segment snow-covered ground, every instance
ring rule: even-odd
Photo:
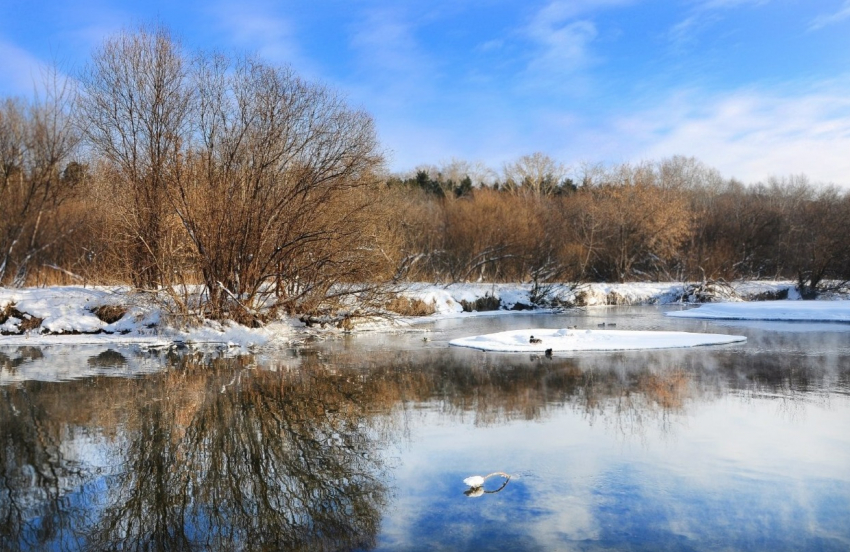
[[[592,306],[670,304],[681,302],[684,294],[687,303],[692,285],[680,282],[650,283],[595,283],[573,286],[564,284],[550,286],[546,291],[547,300],[556,305]],[[498,298],[502,310],[518,310],[532,305],[532,286],[528,284],[454,284],[447,286],[417,283],[409,285],[403,294],[434,305],[436,314],[443,316],[464,314],[463,303],[472,303],[486,296]],[[789,299],[800,299],[793,282],[783,281],[755,281],[751,282],[735,282],[728,285],[728,293],[718,295],[717,300],[732,301],[741,301],[767,294],[787,294]]]
[[[305,332],[325,332],[342,331],[330,328],[322,330],[308,329],[296,319],[281,320],[258,329],[250,329],[233,323],[208,321],[190,325],[164,308],[164,303],[149,294],[138,294],[121,287],[70,287],[57,287],[13,289],[0,288],[0,346],[107,344],[135,344],[160,345],[177,342],[246,348],[284,344],[303,339]],[[411,299],[418,299],[433,307],[434,315],[417,318],[400,318],[384,317],[355,321],[355,331],[397,329],[418,322],[427,322],[447,318],[501,314],[534,308],[531,284],[456,284],[448,286],[429,284],[412,284],[400,293]],[[681,283],[628,283],[612,284],[554,285],[545,290],[546,303],[553,309],[571,306],[674,304],[693,300],[694,286]],[[703,317],[719,306],[725,308],[752,305],[763,313],[779,304],[805,306],[817,312],[806,317],[793,319],[850,321],[850,301],[727,303],[704,305],[700,309],[684,311],[675,315]],[[713,297],[732,302],[763,295],[780,294],[797,299],[792,282],[742,282],[725,287]],[[111,305],[118,306],[127,312],[119,320],[107,323],[96,316],[97,308]],[[786,320],[785,315],[775,313],[769,316],[761,315],[761,319]],[[715,318],[742,318],[742,314],[729,314],[728,310]],[[496,311],[473,312],[487,304]]]
[[[552,353],[574,351],[609,351],[677,348],[725,344],[746,341],[746,336],[677,332],[597,330],[558,329],[527,329],[488,334],[457,339],[450,341],[453,346],[467,347],[486,351],[501,352],[543,353],[550,348]]]
[[[783,301],[770,301],[735,303],[719,303],[705,304],[693,309],[665,313],[670,317],[726,320],[754,320],[777,321],[812,322],[850,322],[850,301],[845,300],[833,301]]]
[[[0,319],[0,346],[110,344],[131,345],[138,344],[159,346],[177,342],[242,347],[263,346],[272,339],[290,335],[297,323],[289,320],[277,322],[260,329],[250,329],[234,323],[207,321],[202,324],[190,326],[181,325],[179,319],[169,315],[163,305],[147,295],[133,293],[125,288],[113,287],[68,287],[29,288],[17,289],[0,288],[0,315],[8,305],[23,316],[10,316],[4,321]],[[125,315],[113,323],[104,322],[95,313],[98,307],[117,306],[127,309]],[[20,333],[21,328],[31,318],[42,319],[38,327]]]

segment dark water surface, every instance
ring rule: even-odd
[[[664,318],[658,308],[588,310],[568,315],[518,315],[445,321],[421,328],[430,332],[357,335],[316,342],[304,348],[236,357],[207,353],[180,354],[132,348],[57,347],[0,349],[0,550],[850,550],[850,325],[687,321]],[[519,328],[595,327],[601,321],[616,322],[618,330],[674,329],[746,335],[749,341],[740,345],[650,352],[582,353],[551,358],[485,353],[446,346],[455,337]],[[505,487],[500,476],[488,480],[483,493],[464,494],[463,478],[495,471],[513,475]]]

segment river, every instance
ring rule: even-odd
[[[663,316],[663,306],[579,310],[560,315],[520,314],[445,320],[392,333],[362,333],[317,340],[295,347],[238,355],[223,352],[111,347],[20,347],[0,349],[0,550],[850,550],[850,325],[675,320]],[[618,330],[679,330],[746,335],[747,343],[680,350],[582,353],[547,356],[487,353],[447,346],[454,337],[525,328],[596,327],[600,322],[616,323]],[[510,474],[489,478],[480,490],[468,490],[462,479],[492,472]]]

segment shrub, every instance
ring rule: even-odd
[[[122,318],[126,313],[128,309],[126,307],[119,305],[103,305],[89,309],[96,317],[107,324],[111,324],[116,322]]]

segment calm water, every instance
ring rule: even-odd
[[[0,550],[843,550],[850,550],[850,326],[825,324],[715,323],[667,319],[654,307],[583,311],[567,316],[518,315],[449,321],[426,327],[430,333],[369,334],[309,343],[298,349],[230,358],[211,353],[179,354],[133,348],[6,348],[0,356]],[[601,321],[617,322],[617,329],[676,329],[747,335],[747,344],[656,352],[583,353],[549,359],[448,348],[445,341],[458,336],[521,328],[595,327]],[[466,496],[463,478],[497,471],[511,473],[510,482],[491,478],[479,496]]]

